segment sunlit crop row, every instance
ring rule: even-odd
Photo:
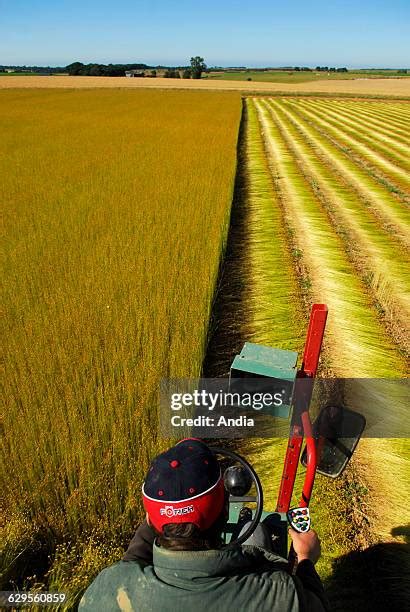
[[[403,255],[403,245],[391,237],[375,216],[369,206],[364,205],[362,197],[346,182],[341,181],[339,176],[335,173],[331,163],[332,153],[337,153],[336,147],[330,143],[325,147],[321,146],[322,135],[310,136],[300,120],[294,117],[289,107],[284,107],[280,102],[270,101],[272,112],[284,138],[293,152],[297,161],[308,179],[315,187],[317,197],[327,209],[337,228],[343,235],[351,254],[365,279],[372,289],[389,319],[400,324],[408,336],[410,332],[408,317],[410,309],[410,263]]]
[[[312,302],[325,302],[330,308],[322,364],[322,374],[368,379],[405,377],[408,373],[409,327],[409,216],[404,188],[405,165],[399,166],[397,152],[406,151],[407,141],[400,121],[402,105],[391,103],[379,107],[386,115],[392,106],[395,116],[378,118],[378,103],[284,98],[254,98],[247,100],[248,118],[248,136],[253,145],[248,147],[248,165],[250,174],[255,165],[252,146],[262,141],[264,150],[258,145],[258,165],[269,168],[270,180],[265,176],[263,193],[273,188],[272,207],[266,211],[287,229],[287,239],[280,233],[272,232],[271,242],[266,238],[260,248],[268,261],[273,257],[269,250],[285,253],[292,247],[293,267],[283,264],[291,279],[297,268],[299,288],[304,292],[305,308]],[[352,480],[366,491],[365,499],[354,503],[364,503],[369,515],[367,525],[374,537],[390,537],[390,532],[401,518],[395,509],[406,492],[408,440],[366,440],[361,444],[353,470],[359,470],[359,480]],[[354,546],[354,526],[348,521],[335,534],[332,530],[329,507],[344,517],[355,510],[343,486],[332,495],[319,476],[312,509],[319,519],[316,525],[324,541],[325,558],[320,567],[322,575],[329,575],[331,558],[338,555],[344,547]],[[354,409],[386,415],[381,428],[388,431],[389,417],[395,418],[405,408],[391,398],[391,405],[380,404],[376,382],[355,395]],[[282,458],[277,449],[262,442],[252,449],[253,459],[260,467],[266,481]],[[285,283],[281,302],[298,305],[298,292],[290,293]],[[371,512],[371,504],[379,503],[382,495],[390,500],[376,516]],[[397,146],[389,148],[388,143],[395,138],[395,133],[385,134],[391,124],[400,136]],[[261,286],[260,301],[269,304],[269,285]],[[250,209],[258,197],[257,188],[249,193]],[[270,343],[274,345],[278,340],[273,326]],[[367,111],[375,121],[367,126],[365,120]],[[374,149],[367,134],[376,132]],[[351,543],[343,542],[344,532],[350,533]],[[354,116],[363,117],[363,127],[359,129],[360,118],[356,123]],[[293,337],[294,329],[289,319],[289,337]],[[275,499],[275,487],[271,486],[270,495]]]

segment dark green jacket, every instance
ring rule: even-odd
[[[80,612],[108,612],[121,610],[125,612],[189,612],[254,612],[299,612],[303,610],[324,610],[319,600],[312,594],[315,600],[313,606],[306,602],[306,594],[302,582],[284,571],[286,561],[274,554],[254,546],[243,546],[229,550],[187,551],[172,551],[153,546],[153,563],[141,561],[121,561],[102,571],[86,591],[79,605]]]

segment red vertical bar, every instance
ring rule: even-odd
[[[295,387],[294,406],[291,429],[284,464],[276,509],[279,512],[287,512],[290,506],[303,439],[303,428],[307,427],[306,433],[308,448],[308,461],[304,489],[304,494],[308,493],[309,501],[313,486],[317,460],[315,443],[312,435],[309,414],[309,407],[313,385],[313,379],[316,374],[328,311],[326,304],[313,304],[311,312],[301,369],[298,373],[298,378],[312,378],[312,384],[305,387],[296,383]]]
[[[284,513],[288,511],[290,506],[299,459],[303,440],[300,426],[292,426],[291,435],[288,443],[278,498],[276,509],[277,512]]]
[[[309,504],[313,488],[316,473],[317,461],[317,452],[316,443],[313,435],[309,412],[307,411],[302,414],[303,429],[306,440],[307,455],[306,472],[302,494],[299,504],[300,507],[307,507]]]
[[[324,333],[328,311],[326,304],[314,304],[312,308],[305,347],[301,370],[305,376],[313,377],[316,375]]]

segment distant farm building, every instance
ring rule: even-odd
[[[145,72],[140,70],[129,70],[125,72],[125,76],[129,78],[138,77],[145,77]]]

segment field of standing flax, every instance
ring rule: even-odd
[[[12,578],[17,581],[48,569],[48,554],[56,554],[48,585],[79,592],[93,574],[118,554],[139,515],[139,488],[150,457],[165,443],[157,438],[156,414],[158,379],[163,376],[196,376],[203,362],[208,323],[221,253],[226,238],[235,173],[237,136],[242,103],[236,93],[85,90],[1,91],[0,196],[3,205],[6,246],[2,276],[5,313],[2,333],[5,357],[4,407],[1,418],[2,497],[3,585]],[[72,547],[55,548],[55,544],[71,540]]]

